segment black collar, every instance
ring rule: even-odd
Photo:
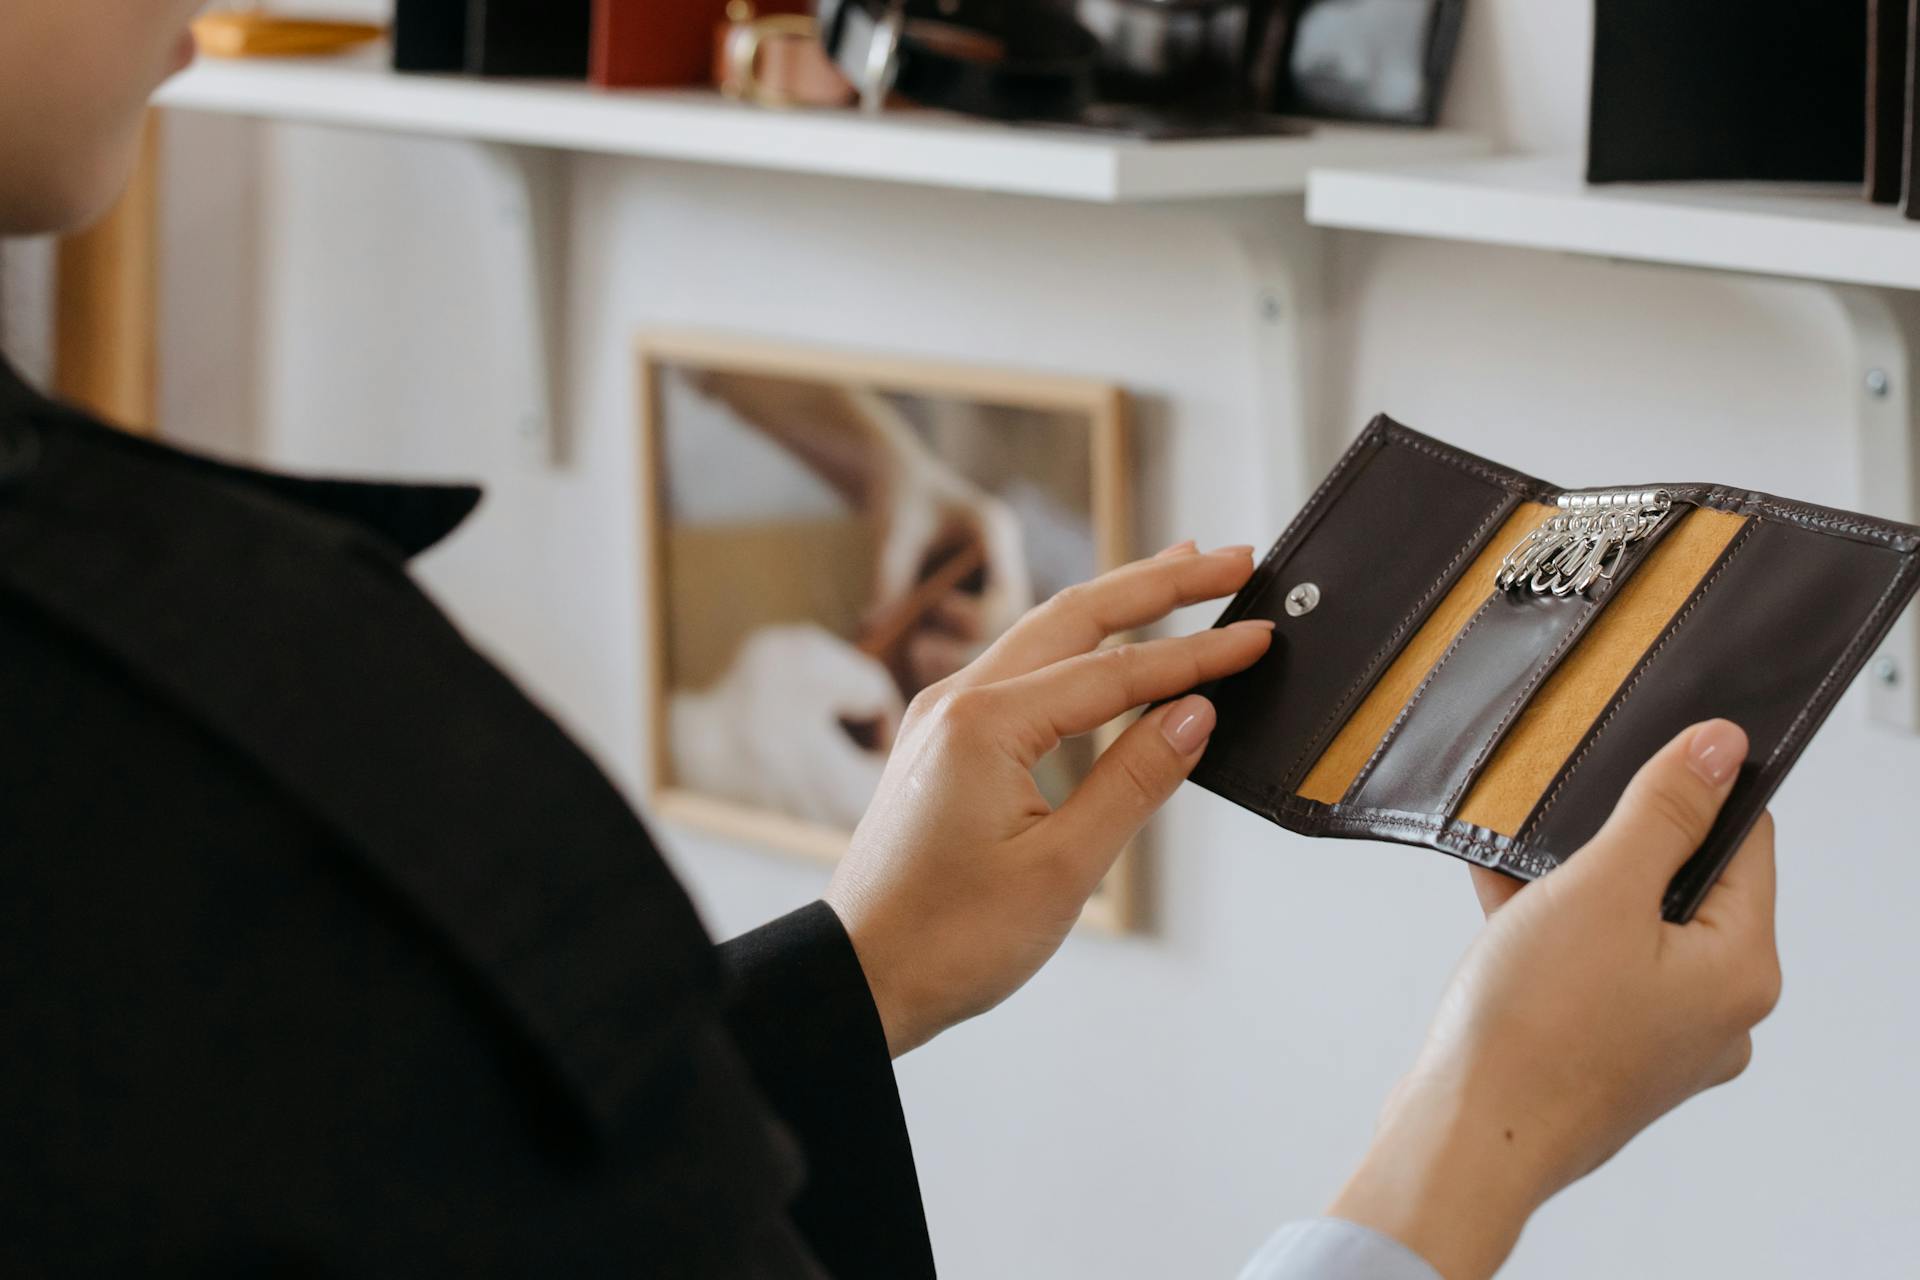
[[[455,531],[478,505],[483,491],[472,485],[407,483],[291,476],[230,463],[142,439],[108,428],[78,409],[52,401],[31,388],[4,357],[0,355],[0,484],[15,483],[30,475],[38,463],[45,433],[78,433],[163,467],[178,468],[301,508],[312,514],[348,522],[378,537],[408,559],[430,549]]]

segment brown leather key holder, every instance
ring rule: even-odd
[[[1219,621],[1265,618],[1277,623],[1274,646],[1252,670],[1201,690],[1215,701],[1220,721],[1194,781],[1286,828],[1310,836],[1386,840],[1432,848],[1528,881],[1554,870],[1599,831],[1634,772],[1688,724],[1723,716],[1748,731],[1752,752],[1710,837],[1674,880],[1663,907],[1669,920],[1688,920],[1813,735],[1920,587],[1920,529],[1722,485],[1672,484],[1569,491],[1469,454],[1379,417],[1345,455]]]

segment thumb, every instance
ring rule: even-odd
[[[1750,748],[1746,733],[1732,722],[1717,720],[1693,726],[1678,736],[1644,765],[1624,792],[1611,818],[1572,865],[1587,867],[1587,873],[1617,876],[1661,889],[1706,839],[1738,776]]]
[[[1117,856],[1195,768],[1217,722],[1214,706],[1205,698],[1193,694],[1149,712],[1128,729],[1101,756],[1080,786],[1051,819],[1071,857],[1082,861],[1090,886],[1104,876]]]

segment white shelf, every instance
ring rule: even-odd
[[[1154,142],[978,121],[932,113],[898,113],[876,120],[851,111],[777,111],[748,107],[702,91],[606,91],[575,83],[508,81],[394,74],[379,48],[358,56],[325,60],[201,61],[164,87],[155,101],[172,108],[594,153],[663,159],[1105,203],[1301,193],[1311,169],[1400,163],[1483,153],[1486,146],[1471,134],[1327,124],[1308,137]]]
[[[1520,247],[1841,284],[1920,291],[1920,228],[1889,207],[1869,205],[1855,187],[1702,183],[1588,186],[1576,157],[1472,159],[1363,172],[1332,165],[1311,176],[1308,220],[1318,226]]]

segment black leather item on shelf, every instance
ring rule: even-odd
[[[1431,848],[1530,881],[1552,872],[1595,836],[1634,773],[1672,737],[1699,721],[1724,716],[1747,730],[1752,751],[1710,836],[1669,887],[1663,911],[1673,921],[1690,918],[1821,724],[1920,588],[1920,529],[1720,485],[1685,484],[1571,492],[1448,446],[1379,417],[1349,450],[1219,621],[1274,620],[1275,642],[1254,668],[1201,689],[1216,705],[1219,723],[1192,780],[1287,829],[1310,836],[1382,840]]]
[[[1867,93],[1868,27],[1866,0],[1597,0],[1588,176],[1592,182],[1675,180],[1864,181],[1866,149],[1862,107]]]
[[[588,73],[591,0],[472,0],[468,31],[467,69],[482,75],[584,79]]]
[[[1280,110],[1296,115],[1425,126],[1435,123],[1455,56],[1465,0],[1299,0],[1292,17]]]
[[[393,67],[399,72],[454,72],[463,70],[466,65],[469,0],[396,0],[392,38]]]
[[[911,0],[898,7],[903,15],[892,56],[887,56],[889,13],[896,7],[885,0],[820,0],[816,7],[821,41],[842,70],[861,92],[896,93],[920,105],[1003,119],[1068,119],[1077,116],[1094,98],[1098,45],[1091,32],[1061,10],[1034,0]]]
[[[1870,0],[1866,154],[1866,196],[1872,203],[1897,204],[1902,201],[1907,163],[1908,79],[1912,48],[1909,33],[1913,0]]]

